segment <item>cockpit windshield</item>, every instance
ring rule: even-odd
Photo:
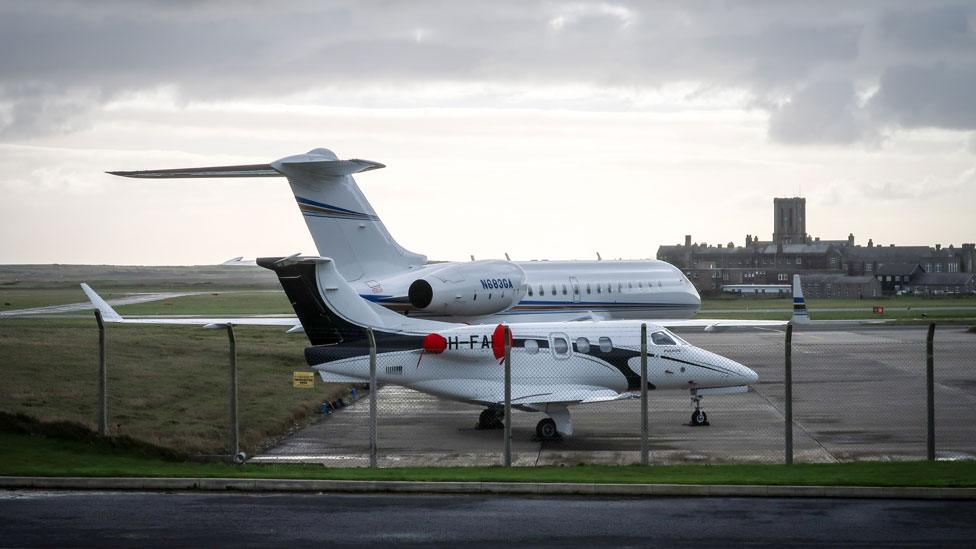
[[[651,340],[654,345],[675,345],[677,344],[668,334],[663,331],[651,333]]]
[[[665,330],[654,332],[651,335],[651,340],[654,345],[688,345],[688,343],[672,332]]]

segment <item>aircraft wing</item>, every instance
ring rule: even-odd
[[[671,320],[654,320],[653,322],[658,325],[667,328],[702,328],[707,332],[720,331],[723,329],[739,327],[763,327],[768,328],[785,326],[790,321],[782,320],[749,320],[727,319],[673,319]]]
[[[559,403],[568,404],[580,404],[621,400],[639,398],[639,393],[618,393],[610,389],[593,387],[555,387],[551,386],[528,387],[524,386],[513,387],[512,405],[533,405]],[[503,403],[504,399],[498,402]]]
[[[230,324],[237,325],[266,326],[290,326],[289,332],[298,332],[302,331],[301,325],[297,317],[262,317],[258,316],[244,317],[220,317],[210,318],[188,317],[125,318],[120,315],[100,296],[86,283],[82,283],[81,287],[91,302],[100,312],[104,321],[112,323],[145,324],[190,325],[208,327],[218,327]]]

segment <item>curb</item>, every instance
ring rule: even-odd
[[[976,488],[901,487],[816,486],[714,485],[656,484],[523,483],[517,482],[436,482],[259,479],[209,478],[31,477],[0,477],[0,489],[116,490],[155,490],[172,491],[189,490],[257,492],[309,492],[471,494],[627,496],[742,497],[910,499],[945,499],[976,500]]]

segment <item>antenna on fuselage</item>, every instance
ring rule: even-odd
[[[475,257],[472,253],[470,256],[470,260],[473,262],[475,261]]]
[[[596,254],[598,261],[602,261],[602,258],[599,252],[597,250]]]
[[[509,254],[506,251],[505,254],[504,254],[507,261],[511,261]]]

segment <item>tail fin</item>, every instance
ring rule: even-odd
[[[795,324],[809,323],[810,320],[806,305],[805,299],[803,293],[799,274],[794,274],[792,291],[793,295],[793,315],[791,320]]]
[[[393,239],[352,177],[356,173],[384,167],[381,163],[358,159],[338,160],[334,152],[320,147],[305,154],[286,157],[268,164],[127,172],[108,172],[114,175],[141,178],[264,177],[286,176],[320,256],[334,259],[341,274],[349,281],[380,276],[423,265],[426,261],[425,256],[405,250]]]
[[[275,272],[299,319],[307,336],[313,345],[360,344],[366,341],[366,328],[374,329],[378,339],[383,335],[386,342],[403,337],[410,337],[413,344],[416,336],[460,326],[456,324],[411,318],[393,312],[379,305],[362,298],[338,271],[336,262],[327,257],[292,257],[282,258],[258,258],[257,264]]]

